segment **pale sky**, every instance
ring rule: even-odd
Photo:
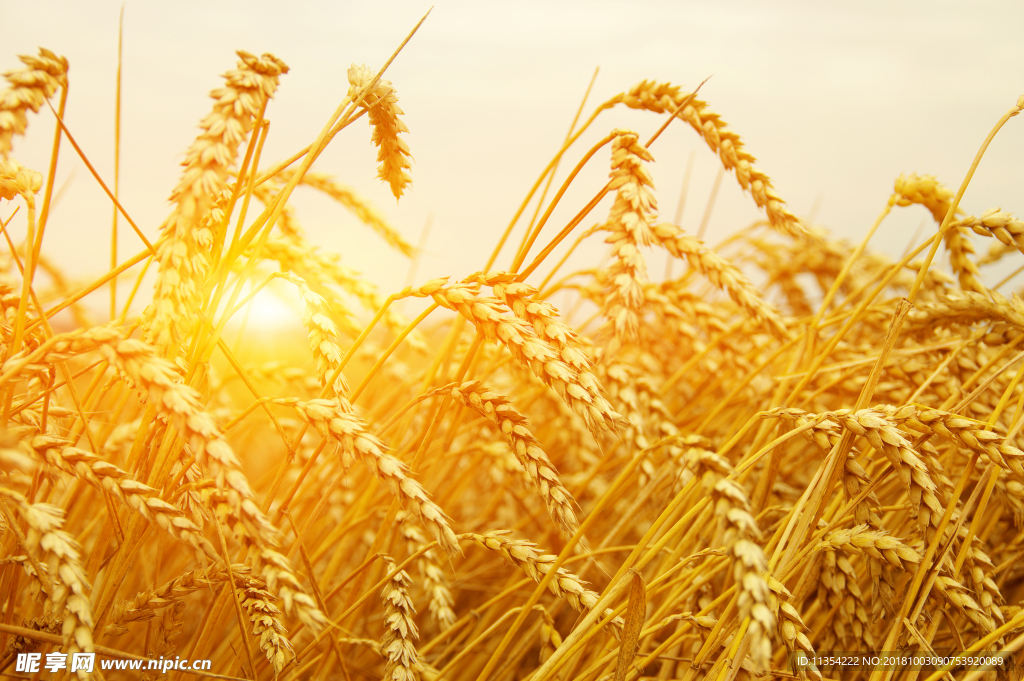
[[[1024,2],[1005,2],[548,2],[437,2],[428,20],[389,70],[411,133],[406,137],[414,158],[412,191],[397,204],[378,179],[368,126],[361,121],[338,137],[314,168],[335,175],[373,201],[414,244],[430,215],[434,224],[417,279],[448,274],[460,277],[479,269],[524,194],[560,144],[596,65],[601,69],[586,111],[645,77],[692,87],[711,74],[700,95],[740,134],[793,212],[804,217],[820,201],[816,222],[858,241],[883,206],[900,172],[933,173],[955,190],[990,127],[1024,90]],[[267,114],[272,122],[264,160],[282,159],[311,142],[347,90],[346,70],[353,61],[377,69],[428,8],[428,2],[128,2],[125,11],[121,199],[152,240],[168,209],[166,198],[178,179],[180,161],[210,103],[207,94],[236,62],[234,51],[271,52],[291,65]],[[16,56],[44,46],[68,57],[71,65],[67,124],[105,179],[112,179],[113,119],[119,1],[61,2],[0,0],[1,71],[19,67]],[[107,270],[110,204],[69,148],[64,147],[56,184],[74,176],[51,218],[44,249],[71,272],[82,277]],[[313,241],[341,253],[346,263],[365,272],[388,292],[404,286],[408,264],[337,206],[306,189],[296,199],[299,218]],[[651,150],[657,162],[651,167],[664,219],[674,214],[687,161],[695,149],[695,170],[682,227],[696,231],[719,162],[693,131],[677,120]],[[1010,122],[993,144],[961,205],[971,214],[996,206],[1022,214],[1024,117]],[[760,216],[749,197],[727,175],[708,230],[708,242],[715,242]],[[608,169],[608,154],[602,151],[579,177],[551,221],[552,235],[603,185]],[[613,127],[633,128],[647,138],[664,119],[625,109],[604,115],[568,155],[570,164]],[[30,118],[28,138],[15,140],[14,157],[44,172],[54,126],[47,111]],[[874,244],[898,256],[928,213],[916,208],[896,211]],[[142,245],[122,222],[121,254],[134,254]],[[598,238],[578,263],[591,264],[604,251]],[[601,205],[583,227],[604,219],[608,206]]]

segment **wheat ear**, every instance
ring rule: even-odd
[[[226,86],[215,90],[210,95],[215,101],[212,112],[200,123],[202,131],[186,153],[181,179],[169,198],[175,206],[161,228],[162,237],[157,247],[159,269],[149,321],[150,338],[163,354],[176,350],[193,323],[209,264],[207,257],[216,238],[207,219],[219,194],[227,188],[229,169],[263,105],[275,92],[280,75],[289,71],[285,63],[268,53],[259,58],[244,52],[237,52],[240,59],[237,68],[225,74]]]
[[[147,520],[156,524],[172,536],[216,562],[220,559],[213,545],[206,539],[201,530],[178,509],[160,498],[157,490],[137,481],[127,472],[89,452],[68,445],[68,441],[48,435],[41,435],[30,439],[29,446],[41,459],[55,468],[87,482],[97,488],[110,494]]]
[[[550,571],[557,558],[553,555],[540,553],[532,542],[509,538],[506,531],[497,531],[484,534],[472,534],[464,535],[478,545],[488,550],[500,553],[508,562],[522,570],[539,584]],[[599,598],[599,594],[586,588],[586,582],[574,574],[561,567],[556,571],[556,577],[548,582],[548,588],[554,596],[564,599],[578,612],[593,609]],[[621,617],[615,617],[610,623],[616,636],[620,637],[624,623]],[[609,608],[605,614],[611,613]]]
[[[679,86],[644,80],[601,106],[606,109],[621,102],[631,108],[663,113],[676,111],[686,101],[686,105],[678,112],[678,116],[689,124],[718,156],[725,169],[734,171],[737,180],[743,189],[749,190],[757,206],[765,210],[773,228],[784,234],[795,237],[807,238],[808,234],[800,220],[785,208],[785,203],[775,192],[770,178],[752,164],[757,160],[744,148],[744,144],[738,134],[729,129],[719,114],[710,111],[706,102],[693,98],[691,93],[681,91]]]
[[[735,266],[712,249],[706,247],[701,240],[686,234],[677,226],[665,223],[653,227],[654,239],[676,258],[684,259],[696,270],[711,281],[713,285],[727,292],[734,302],[764,324],[773,333],[785,338],[788,334],[786,327],[775,310],[765,302],[757,288]]]
[[[600,228],[610,233],[605,242],[611,245],[612,258],[606,268],[599,273],[599,280],[603,281],[607,290],[603,311],[608,325],[620,341],[637,339],[644,301],[643,288],[648,281],[646,264],[639,248],[653,243],[652,222],[656,217],[657,205],[652,191],[653,183],[644,163],[655,160],[639,140],[636,132],[615,129],[612,145],[612,157],[609,189],[617,192],[607,220]]]
[[[38,563],[47,565],[48,573],[54,577],[48,599],[54,613],[63,613],[62,635],[65,648],[69,653],[94,651],[92,628],[93,624],[88,583],[80,556],[81,548],[69,533],[62,529],[65,520],[63,509],[44,503],[29,503],[25,496],[15,491],[0,487],[0,496],[10,501],[29,528],[23,546]],[[87,679],[84,671],[78,671],[79,679]]]
[[[449,628],[457,621],[453,608],[453,597],[443,570],[433,549],[427,549],[421,555],[418,561],[424,589],[429,597],[429,610],[431,615],[444,631]],[[406,541],[410,553],[420,550],[427,542],[421,530],[414,525],[404,521],[409,515],[403,510],[395,519],[400,525],[400,530]]]
[[[581,378],[578,373],[561,360],[550,344],[538,337],[533,328],[522,320],[508,312],[508,307],[495,298],[481,295],[474,284],[455,283],[438,285],[431,295],[438,304],[458,312],[469,321],[487,338],[498,341],[507,348],[515,360],[556,391],[571,408],[584,420],[595,435],[608,430],[615,431],[621,426],[622,417],[614,411],[595,385]]]
[[[59,89],[67,86],[68,60],[40,47],[38,56],[19,56],[25,68],[8,72],[3,75],[11,86],[0,98],[0,158],[6,158],[12,149],[12,136],[24,134],[27,124],[26,111],[38,112],[43,103]]]
[[[446,515],[429,497],[419,482],[409,476],[407,466],[400,460],[384,452],[385,445],[369,431],[363,421],[353,413],[352,405],[343,398],[332,400],[317,399],[306,402],[290,398],[274,400],[274,403],[294,407],[304,420],[314,426],[323,437],[328,437],[339,445],[342,466],[348,470],[357,457],[389,490],[426,528],[450,556],[461,554],[454,532],[451,529]]]
[[[400,199],[412,177],[406,171],[411,168],[411,157],[408,145],[398,134],[410,132],[399,116],[405,113],[397,106],[398,97],[390,81],[379,79],[371,91],[365,94],[359,105],[368,110],[370,124],[373,130],[372,141],[378,148],[378,177],[382,180],[388,182],[396,199]],[[375,74],[364,65],[358,66],[354,64],[348,69],[349,97],[354,100],[358,95],[373,79]]]
[[[723,541],[733,559],[733,574],[738,592],[737,605],[740,619],[751,618],[747,633],[751,640],[749,656],[756,669],[767,669],[771,658],[771,639],[776,627],[776,618],[769,606],[771,591],[763,575],[767,572],[768,567],[762,547],[756,542],[760,539],[760,532],[755,519],[751,514],[748,496],[743,488],[732,480],[723,478],[716,483],[712,491],[712,497],[715,503],[715,514],[724,528]]]
[[[395,573],[386,583],[381,595],[384,602],[384,632],[381,638],[380,651],[385,659],[384,680],[389,681],[413,681],[417,678],[413,670],[417,667],[418,657],[415,643],[419,638],[418,630],[414,622],[415,609],[407,591],[413,582],[405,571],[396,571],[396,564],[390,557],[384,556],[387,573]]]
[[[451,389],[451,394],[467,406],[494,423],[507,441],[520,465],[524,468],[537,491],[545,501],[552,520],[565,537],[570,537],[576,532],[578,525],[573,508],[574,500],[570,492],[562,485],[557,472],[530,429],[528,420],[512,406],[510,399],[488,390],[478,381],[470,381]]]

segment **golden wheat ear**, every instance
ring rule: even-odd
[[[378,80],[371,90],[363,96],[359,105],[368,110],[373,142],[378,148],[378,177],[389,184],[396,199],[400,199],[412,179],[407,171],[411,168],[411,155],[407,143],[397,135],[410,132],[399,116],[405,113],[397,106],[398,98],[395,90],[390,81]],[[350,85],[349,96],[353,101],[373,81],[374,73],[364,65],[357,66],[353,64],[347,72]]]
[[[43,103],[59,89],[67,87],[68,62],[66,58],[59,56],[44,48],[39,48],[39,56],[19,56],[25,67],[21,69],[7,72],[3,75],[11,86],[0,97],[0,158],[6,158],[12,150],[12,139],[14,135],[24,135],[28,122],[27,111],[38,112]]]

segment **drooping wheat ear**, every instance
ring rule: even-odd
[[[748,312],[751,316],[765,324],[772,333],[785,338],[788,334],[786,327],[775,310],[765,301],[756,287],[733,264],[705,245],[701,240],[686,234],[677,226],[665,223],[653,227],[654,239],[676,258],[684,259],[714,285],[727,292],[734,302]]]
[[[0,487],[0,497],[8,501],[28,527],[24,547],[37,563],[46,565],[51,579],[48,599],[52,613],[62,613],[63,619],[62,633],[64,646],[69,653],[94,651],[92,630],[93,625],[88,583],[80,557],[80,546],[69,533],[61,529],[64,523],[64,513],[62,509],[46,503],[29,503],[25,496],[15,491]],[[79,672],[79,678],[86,679],[85,672]]]
[[[591,380],[596,381],[591,370],[592,364],[585,350],[583,341],[573,329],[559,319],[559,311],[550,303],[538,297],[538,289],[528,284],[515,281],[516,274],[508,272],[492,272],[485,274],[479,272],[463,280],[467,283],[477,283],[490,286],[496,297],[510,309],[516,317],[532,326],[538,337],[547,342],[555,349],[561,360],[578,373],[588,386]],[[596,387],[600,393],[600,384]]]
[[[829,452],[840,443],[841,433],[838,423],[830,419],[813,419],[805,412],[799,409],[777,408],[764,413],[766,417],[777,417],[794,420],[799,427],[815,421],[811,429],[805,432],[805,436],[812,441],[825,453]],[[856,458],[858,453],[855,447],[851,446],[844,468],[842,476],[843,487],[848,499],[856,499],[871,482],[866,471]],[[861,501],[856,504],[854,511],[854,518],[858,525],[880,526],[881,521],[874,509],[881,506],[876,494],[872,491]]]
[[[936,301],[917,304],[907,319],[907,330],[921,332],[938,327],[956,326],[980,321],[989,322],[1002,322],[1018,330],[1024,330],[1024,302],[1015,293],[1010,301],[997,291],[990,290],[987,295],[971,291],[963,291],[942,296]]]
[[[294,407],[304,420],[314,426],[323,437],[328,437],[339,445],[342,465],[347,471],[355,459],[359,459],[419,521],[450,556],[462,554],[455,535],[451,529],[446,515],[429,497],[419,482],[409,476],[407,466],[400,460],[384,452],[385,445],[369,431],[362,419],[355,415],[352,405],[342,397],[332,400],[317,399],[306,402],[291,398],[274,400],[274,403]]]
[[[901,174],[895,181],[893,194],[888,201],[890,206],[909,206],[917,203],[928,209],[937,223],[941,224],[947,213],[954,197],[954,193],[942,184],[933,175]],[[955,222],[948,226],[944,238],[953,271],[957,274],[962,288],[966,290],[983,292],[985,288],[980,281],[980,273],[976,264],[968,257],[974,254],[973,246],[966,236],[966,226]]]
[[[954,197],[954,193],[939,182],[935,176],[912,174],[908,175],[902,174],[894,181],[894,192],[889,200],[889,205],[905,207],[916,204],[922,205],[931,212],[935,221],[941,224],[947,213]]]
[[[637,339],[644,299],[643,287],[648,281],[646,264],[639,248],[652,244],[652,223],[656,218],[657,206],[653,191],[653,182],[644,164],[655,160],[640,142],[636,132],[615,129],[612,145],[612,158],[609,189],[617,192],[607,220],[600,229],[610,233],[605,242],[611,244],[612,257],[607,267],[598,274],[608,292],[602,312],[607,320],[607,325],[620,341]]]
[[[321,386],[325,386],[329,376],[333,375],[345,355],[339,346],[338,329],[327,315],[327,304],[323,297],[311,290],[302,278],[294,275],[285,275],[286,279],[297,287],[303,302],[302,321],[307,330],[310,349],[315,359],[317,375]],[[344,374],[340,373],[332,386],[333,394],[341,396],[348,393],[349,388]]]
[[[969,228],[979,235],[997,238],[1004,246],[1024,253],[1024,222],[1013,217],[1011,213],[1001,211],[1000,207],[985,210],[981,217],[970,216],[956,220],[951,226]]]
[[[482,535],[478,534],[464,535],[478,545],[488,550],[498,552],[510,563],[523,571],[539,584],[550,571],[557,558],[553,555],[540,553],[533,542],[512,539],[507,536],[508,531],[494,531]],[[549,581],[548,588],[554,596],[564,599],[578,612],[592,609],[597,603],[600,595],[586,588],[586,582],[574,574],[561,567],[556,571],[556,577]],[[618,638],[621,634],[624,622],[620,616],[611,621],[614,635]],[[606,615],[612,611],[607,608]]]
[[[360,104],[364,108],[368,110],[369,120],[372,130],[372,141],[378,148],[378,178],[389,183],[396,200],[401,197],[406,187],[411,181],[411,177],[406,171],[411,168],[411,157],[409,148],[405,141],[398,137],[399,133],[409,133],[408,129],[399,116],[405,113],[397,106],[398,97],[390,81],[381,79],[377,81],[372,90],[365,95]],[[364,65],[358,66],[354,64],[348,69],[348,78],[350,85],[348,96],[354,100],[363,88],[371,82],[375,74]]]
[[[853,528],[836,530],[828,533],[815,548],[824,552],[824,566],[819,586],[819,599],[831,607],[838,605],[838,617],[832,623],[832,634],[845,645],[850,634],[857,643],[863,642],[870,650],[874,646],[868,608],[859,586],[858,576],[851,561],[852,557],[862,553],[877,561],[883,560],[897,570],[908,571],[908,564],[916,564],[921,560],[918,552],[883,530],[873,530],[866,525],[859,525]]]
[[[11,87],[0,96],[0,158],[6,158],[11,151],[13,134],[23,135],[27,125],[26,111],[38,112],[44,101],[55,93],[58,88],[65,88],[67,84],[68,60],[40,47],[38,56],[19,56],[20,60],[25,64],[25,68],[8,72],[4,74]]]
[[[507,441],[520,465],[524,468],[535,488],[546,503],[550,516],[564,537],[571,537],[579,527],[573,508],[575,501],[570,493],[561,483],[558,473],[530,429],[528,420],[512,406],[510,399],[488,390],[478,381],[470,381],[451,389],[450,393],[464,404],[495,424]]]
[[[385,659],[384,680],[389,681],[414,681],[417,677],[414,672],[419,658],[414,643],[420,638],[414,621],[415,609],[407,591],[414,583],[404,570],[396,572],[385,585],[381,595],[384,602],[384,632],[381,639],[380,650]],[[389,573],[396,571],[396,564],[389,556],[383,556],[386,564],[385,570]]]
[[[810,640],[804,632],[810,631],[797,610],[790,602],[792,595],[781,582],[774,578],[768,577],[767,582],[771,593],[770,604],[779,627],[779,632],[787,648],[791,653],[798,652],[807,653],[812,659],[815,655],[815,650]],[[815,681],[822,681],[823,677],[815,664],[812,662],[807,665],[798,667],[798,673],[801,678],[805,679],[809,678]]]
[[[442,306],[458,312],[473,324],[485,337],[499,342],[506,347],[517,362],[530,370],[547,385],[555,390],[596,435],[604,431],[616,431],[621,425],[622,417],[614,411],[595,385],[583,378],[560,358],[551,345],[539,337],[530,325],[508,312],[508,307],[493,297],[481,295],[474,284],[455,283],[442,285],[432,293],[433,300]]]
[[[540,631],[541,647],[539,655],[539,660],[542,664],[547,661],[562,644],[562,638],[556,627],[553,619],[546,609],[542,609],[542,622]]]
[[[755,519],[750,512],[749,500],[745,491],[740,485],[729,479],[721,479],[713,486],[712,495],[715,502],[715,514],[719,519],[720,526],[724,527],[723,540],[734,560],[733,576],[738,590],[737,605],[740,619],[751,618],[747,633],[750,638],[750,658],[756,669],[767,669],[771,658],[771,638],[776,628],[776,619],[770,607],[770,589],[763,575],[767,572],[768,567],[762,547],[756,542],[760,540],[760,532]]]
[[[157,587],[140,592],[133,598],[119,601],[113,605],[105,633],[116,636],[127,632],[126,624],[134,622],[151,620],[157,612],[190,594],[207,587],[227,581],[228,573],[222,564],[213,564],[208,567],[189,571]],[[231,568],[237,582],[249,576],[251,569],[249,565],[233,564]]]
[[[433,549],[428,549],[420,557],[418,561],[424,589],[429,597],[429,610],[432,617],[440,626],[441,630],[446,630],[456,622],[456,616],[453,609],[454,601],[446,577]],[[428,542],[419,527],[405,521],[408,516],[408,512],[402,511],[396,517],[396,521],[411,553],[418,550]]]
[[[407,257],[415,255],[416,249],[391,225],[380,211],[367,199],[358,194],[353,188],[341,184],[328,174],[316,172],[306,172],[300,183],[321,191],[332,198],[353,213],[359,220],[379,234],[387,243]],[[287,182],[295,172],[287,168],[278,175],[280,182]]]
[[[12,201],[18,196],[22,196],[27,202],[34,203],[34,195],[42,188],[42,175],[36,171],[24,167],[14,158],[0,158],[0,199]]]
[[[745,148],[740,136],[728,128],[720,115],[708,110],[707,103],[693,97],[677,115],[684,120],[698,133],[719,157],[725,169],[734,171],[737,180],[743,189],[750,191],[757,206],[765,210],[773,228],[788,236],[808,238],[808,234],[798,218],[785,209],[785,203],[774,191],[771,179],[753,165],[757,161]],[[679,86],[645,80],[632,87],[628,92],[620,94],[603,104],[601,108],[609,108],[621,102],[631,108],[663,113],[675,111],[692,93],[680,91]]]
[[[259,58],[244,52],[237,52],[240,59],[237,68],[225,74],[226,86],[210,92],[215,102],[212,112],[199,124],[203,130],[186,153],[181,180],[172,193],[173,210],[162,226],[162,240],[157,247],[159,273],[149,318],[151,339],[164,355],[176,350],[193,322],[209,264],[207,258],[215,236],[204,222],[221,191],[227,189],[229,167],[234,163],[239,145],[244,141],[264,103],[274,94],[280,75],[289,72],[285,63],[268,53]]]
[[[199,528],[178,509],[160,498],[157,490],[137,481],[127,472],[89,452],[70,446],[67,440],[47,435],[33,437],[28,444],[32,451],[48,464],[107,492],[147,520],[156,524],[172,536],[205,555],[212,561],[219,561],[218,553]]]
[[[963,447],[977,452],[985,459],[1001,467],[1018,475],[1024,475],[1024,452],[1008,443],[1004,437],[986,429],[986,424],[951,413],[935,409],[922,408],[915,405],[908,405],[900,408],[885,406],[877,408],[889,419],[910,430],[919,433],[937,434]]]
[[[918,519],[928,542],[933,538],[945,509],[945,505],[937,495],[938,490],[926,463],[914,449],[911,442],[882,414],[875,410],[865,409],[859,411],[839,410],[830,414],[843,427],[863,437],[889,460],[906,489],[911,503],[910,516]]]
[[[285,557],[272,549],[277,543],[277,530],[260,509],[236,455],[211,416],[204,408],[197,391],[179,381],[179,375],[170,361],[158,356],[152,346],[135,339],[122,339],[122,330],[112,326],[102,326],[52,337],[36,351],[28,356],[17,354],[0,367],[4,373],[37,360],[55,361],[60,356],[80,354],[97,348],[114,369],[121,371],[140,388],[146,391],[157,409],[182,436],[199,461],[208,459],[215,469],[215,486],[202,490],[206,499],[217,506],[229,520],[235,533],[257,548],[257,570],[271,592],[277,592],[289,614],[295,613],[306,625],[317,630],[327,620],[311,597],[303,592]]]
[[[276,675],[281,672],[289,657],[295,657],[291,642],[286,636],[287,632],[280,618],[281,612],[274,604],[275,598],[261,580],[236,574],[235,581],[235,588],[250,619],[252,626],[252,634],[259,639],[261,649],[273,667]],[[318,630],[324,622],[314,622],[313,631]],[[300,619],[305,622],[307,618],[300,615]]]

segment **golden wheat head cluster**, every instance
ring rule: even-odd
[[[1024,253],[1024,223],[999,207],[978,206],[973,217],[959,199],[995,133],[1024,107],[1023,97],[997,123],[957,193],[932,176],[901,175],[890,196],[863,196],[882,212],[862,243],[850,244],[792,214],[740,138],[696,93],[668,83],[644,81],[605,101],[569,133],[484,262],[468,262],[445,278],[379,287],[307,237],[290,199],[296,191],[325,193],[414,265],[421,254],[385,214],[314,162],[336,135],[357,136],[378,148],[378,176],[398,199],[412,188],[414,141],[399,106],[401,87],[365,65],[350,67],[341,104],[308,146],[285,160],[263,158],[264,141],[290,67],[274,55],[239,52],[188,151],[163,224],[147,234],[117,200],[117,181],[92,173],[113,200],[114,226],[131,224],[139,247],[92,281],[71,282],[45,256],[57,164],[84,153],[63,121],[69,61],[42,48],[9,73],[0,102],[0,223],[7,246],[0,261],[0,674],[12,674],[19,653],[96,653],[106,659],[209,659],[215,678],[422,681],[823,678],[870,679],[1008,678],[1024,643],[1024,346],[1024,302],[986,268]],[[692,128],[764,216],[715,247],[658,216],[657,157],[680,153],[658,137],[675,120]],[[296,307],[291,323],[307,340],[269,353],[243,325],[257,292],[274,281]],[[1000,652],[1004,669],[841,666],[828,659],[841,652]],[[935,225],[898,263],[865,248],[890,211],[924,208]],[[584,164],[607,167],[609,180],[564,228],[548,220]],[[20,136],[56,129],[51,168],[27,168],[16,159]],[[620,104],[632,110],[634,129],[614,129],[587,151],[575,143]],[[573,251],[586,238],[607,244],[607,259],[586,264]],[[110,214],[78,219],[83,227],[107,235]],[[354,234],[345,255],[350,262],[367,234]],[[994,247],[979,258],[976,237]],[[96,669],[101,680],[127,673]]]

